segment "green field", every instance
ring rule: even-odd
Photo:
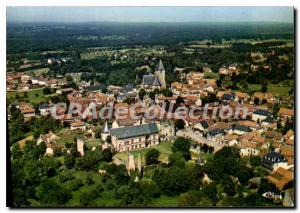
[[[46,67],[46,68],[33,69],[26,72],[28,73],[36,75],[34,76],[39,76],[43,74],[47,74],[49,72],[50,68]]]
[[[153,205],[151,206],[156,207],[177,207],[177,197],[171,197],[163,195],[161,196],[160,197],[153,200]]]
[[[55,142],[56,144],[64,146],[67,143],[75,143],[76,136],[77,137],[83,137],[83,134],[78,132],[71,131],[70,129],[65,129],[61,130],[58,134],[57,133],[58,139],[55,140]]]
[[[153,148],[157,149],[160,153],[159,159],[161,162],[165,162],[167,161],[169,156],[172,152],[171,150],[172,144],[171,142],[162,142],[158,145],[156,145],[152,147],[151,148]],[[147,148],[148,149],[143,149],[130,152],[136,158],[140,154],[142,158],[142,162],[145,162],[145,155],[148,151],[150,148]],[[129,154],[126,152],[120,152],[122,153],[118,153],[114,156],[125,162],[127,162]]]
[[[271,92],[274,96],[279,97],[288,96],[291,88],[291,86],[290,86],[282,84],[284,83],[281,83],[277,84],[270,84],[266,87],[268,87],[268,92]],[[252,92],[260,92],[262,86],[259,84],[248,84],[249,91]],[[290,82],[290,85],[293,83],[291,82]]]
[[[268,86],[268,91],[272,93],[274,96],[279,97],[288,96],[289,94],[289,92],[291,88],[290,86],[284,86],[281,84],[271,84],[269,85]]]
[[[13,91],[7,92],[7,97],[10,103],[16,100],[16,95],[18,94],[19,97],[25,101],[30,103],[34,105],[44,101],[46,101],[47,96],[43,94],[43,88],[38,88],[40,89],[35,89],[22,92]],[[27,93],[27,97],[24,97],[24,94]]]
[[[88,149],[92,149],[92,147],[97,147],[101,145],[102,143],[103,142],[99,139],[93,139],[85,141],[85,145],[87,148]]]

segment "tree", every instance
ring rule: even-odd
[[[172,151],[175,152],[179,152],[183,155],[186,160],[190,160],[191,159],[190,148],[190,140],[186,139],[182,137],[178,137],[175,141],[172,147]]]
[[[113,154],[110,148],[105,148],[107,149],[102,150],[102,160],[107,162],[111,162],[112,160]]]
[[[255,105],[259,105],[260,101],[259,98],[255,97],[254,99],[254,103]]]
[[[154,149],[151,149],[147,152],[145,157],[146,161],[146,165],[149,165],[156,164],[160,161],[158,161],[158,156],[159,158],[160,152],[158,150],[153,148]]]
[[[84,181],[85,186],[86,185],[90,185],[95,183],[94,179],[89,175],[91,174],[86,174]]]
[[[64,161],[64,166],[65,164],[66,168],[71,169],[73,168],[76,162],[76,160],[75,156],[71,155],[73,154],[68,154],[68,152],[65,156]]]
[[[280,109],[280,104],[278,103],[274,103],[272,109],[273,115],[277,116],[278,113]]]
[[[139,183],[140,186],[142,191],[143,196],[153,198],[157,198],[159,197],[161,193],[159,188],[155,182],[151,180],[141,180]]]
[[[203,194],[205,194],[210,199],[214,202],[217,202],[218,198],[217,200],[217,187],[215,183],[213,183],[215,182],[211,183],[204,188],[203,190]]]
[[[176,99],[176,105],[179,105],[184,103],[184,99],[180,96],[179,95]]]
[[[177,202],[179,207],[192,207],[196,206],[197,203],[199,199],[198,196],[192,196],[194,195],[190,192],[187,192],[182,194],[178,197],[178,201]]]
[[[56,206],[56,207],[65,203],[71,198],[71,193],[63,188],[53,180],[51,179],[46,179],[45,181],[40,184],[37,188],[37,190],[36,194],[41,204],[48,206]]]
[[[66,78],[67,82],[70,83],[74,80],[73,79],[69,74]]]
[[[11,148],[11,154],[13,159],[17,159],[22,156],[22,152],[20,148],[20,145],[18,143],[14,143]]]
[[[253,166],[260,166],[261,164],[261,158],[258,156],[252,156],[250,159],[250,164]]]
[[[173,94],[172,91],[166,88],[164,89],[163,89],[159,92],[166,97],[172,97]]]
[[[175,126],[176,130],[184,129],[185,125],[185,124],[184,120],[180,119],[177,119],[175,122]]]
[[[268,89],[266,84],[263,84],[262,88],[261,86],[261,90],[263,93],[267,92]]]
[[[176,162],[177,161],[183,160],[184,158],[181,152],[173,152],[169,157],[169,162],[172,163]]]
[[[146,94],[146,92],[143,88],[141,89],[140,90],[138,94],[140,99],[143,99]]]
[[[43,94],[46,95],[48,95],[52,93],[50,88],[46,87],[43,89]]]
[[[156,91],[151,91],[149,94],[149,98],[150,96],[151,100],[155,100],[156,93],[154,92]]]
[[[72,181],[68,182],[68,186],[71,191],[75,191],[79,189],[80,187],[84,185],[81,179],[73,179]]]
[[[249,180],[249,179],[253,177],[253,170],[250,168],[246,167],[242,167],[242,168],[238,170],[235,174],[235,175],[238,179],[241,184],[243,185],[247,185]]]
[[[216,83],[218,87],[221,87],[222,86],[222,82],[219,78],[217,81],[216,79]]]

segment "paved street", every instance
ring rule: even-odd
[[[194,132],[191,128],[186,128],[183,130],[179,130],[176,135],[179,136],[191,139],[195,141],[200,144],[206,144],[210,146],[214,147],[214,152],[216,152],[221,149],[225,145],[222,142],[209,140],[203,137],[198,131]]]

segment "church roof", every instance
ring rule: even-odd
[[[157,86],[161,86],[161,84],[157,76],[153,75],[145,75],[143,76],[143,80],[142,84],[145,85]]]
[[[156,67],[156,71],[164,71],[165,69],[163,64],[161,60],[159,60],[159,62],[157,66]]]
[[[132,126],[120,128],[111,129],[110,131],[111,135],[113,135],[117,137],[119,139],[123,139],[147,135],[158,133],[158,128],[156,124],[154,123],[150,123],[152,124],[147,124]]]
[[[109,131],[109,129],[107,121],[106,121],[103,131],[104,133],[108,133]]]

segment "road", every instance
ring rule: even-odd
[[[200,144],[206,144],[210,146],[214,147],[214,152],[216,152],[221,149],[222,149],[224,145],[223,143],[219,141],[215,141],[209,140],[205,138],[197,131],[196,132],[194,131],[190,128],[184,128],[186,129],[177,131],[176,135],[180,137],[183,137],[191,139],[196,142]]]

